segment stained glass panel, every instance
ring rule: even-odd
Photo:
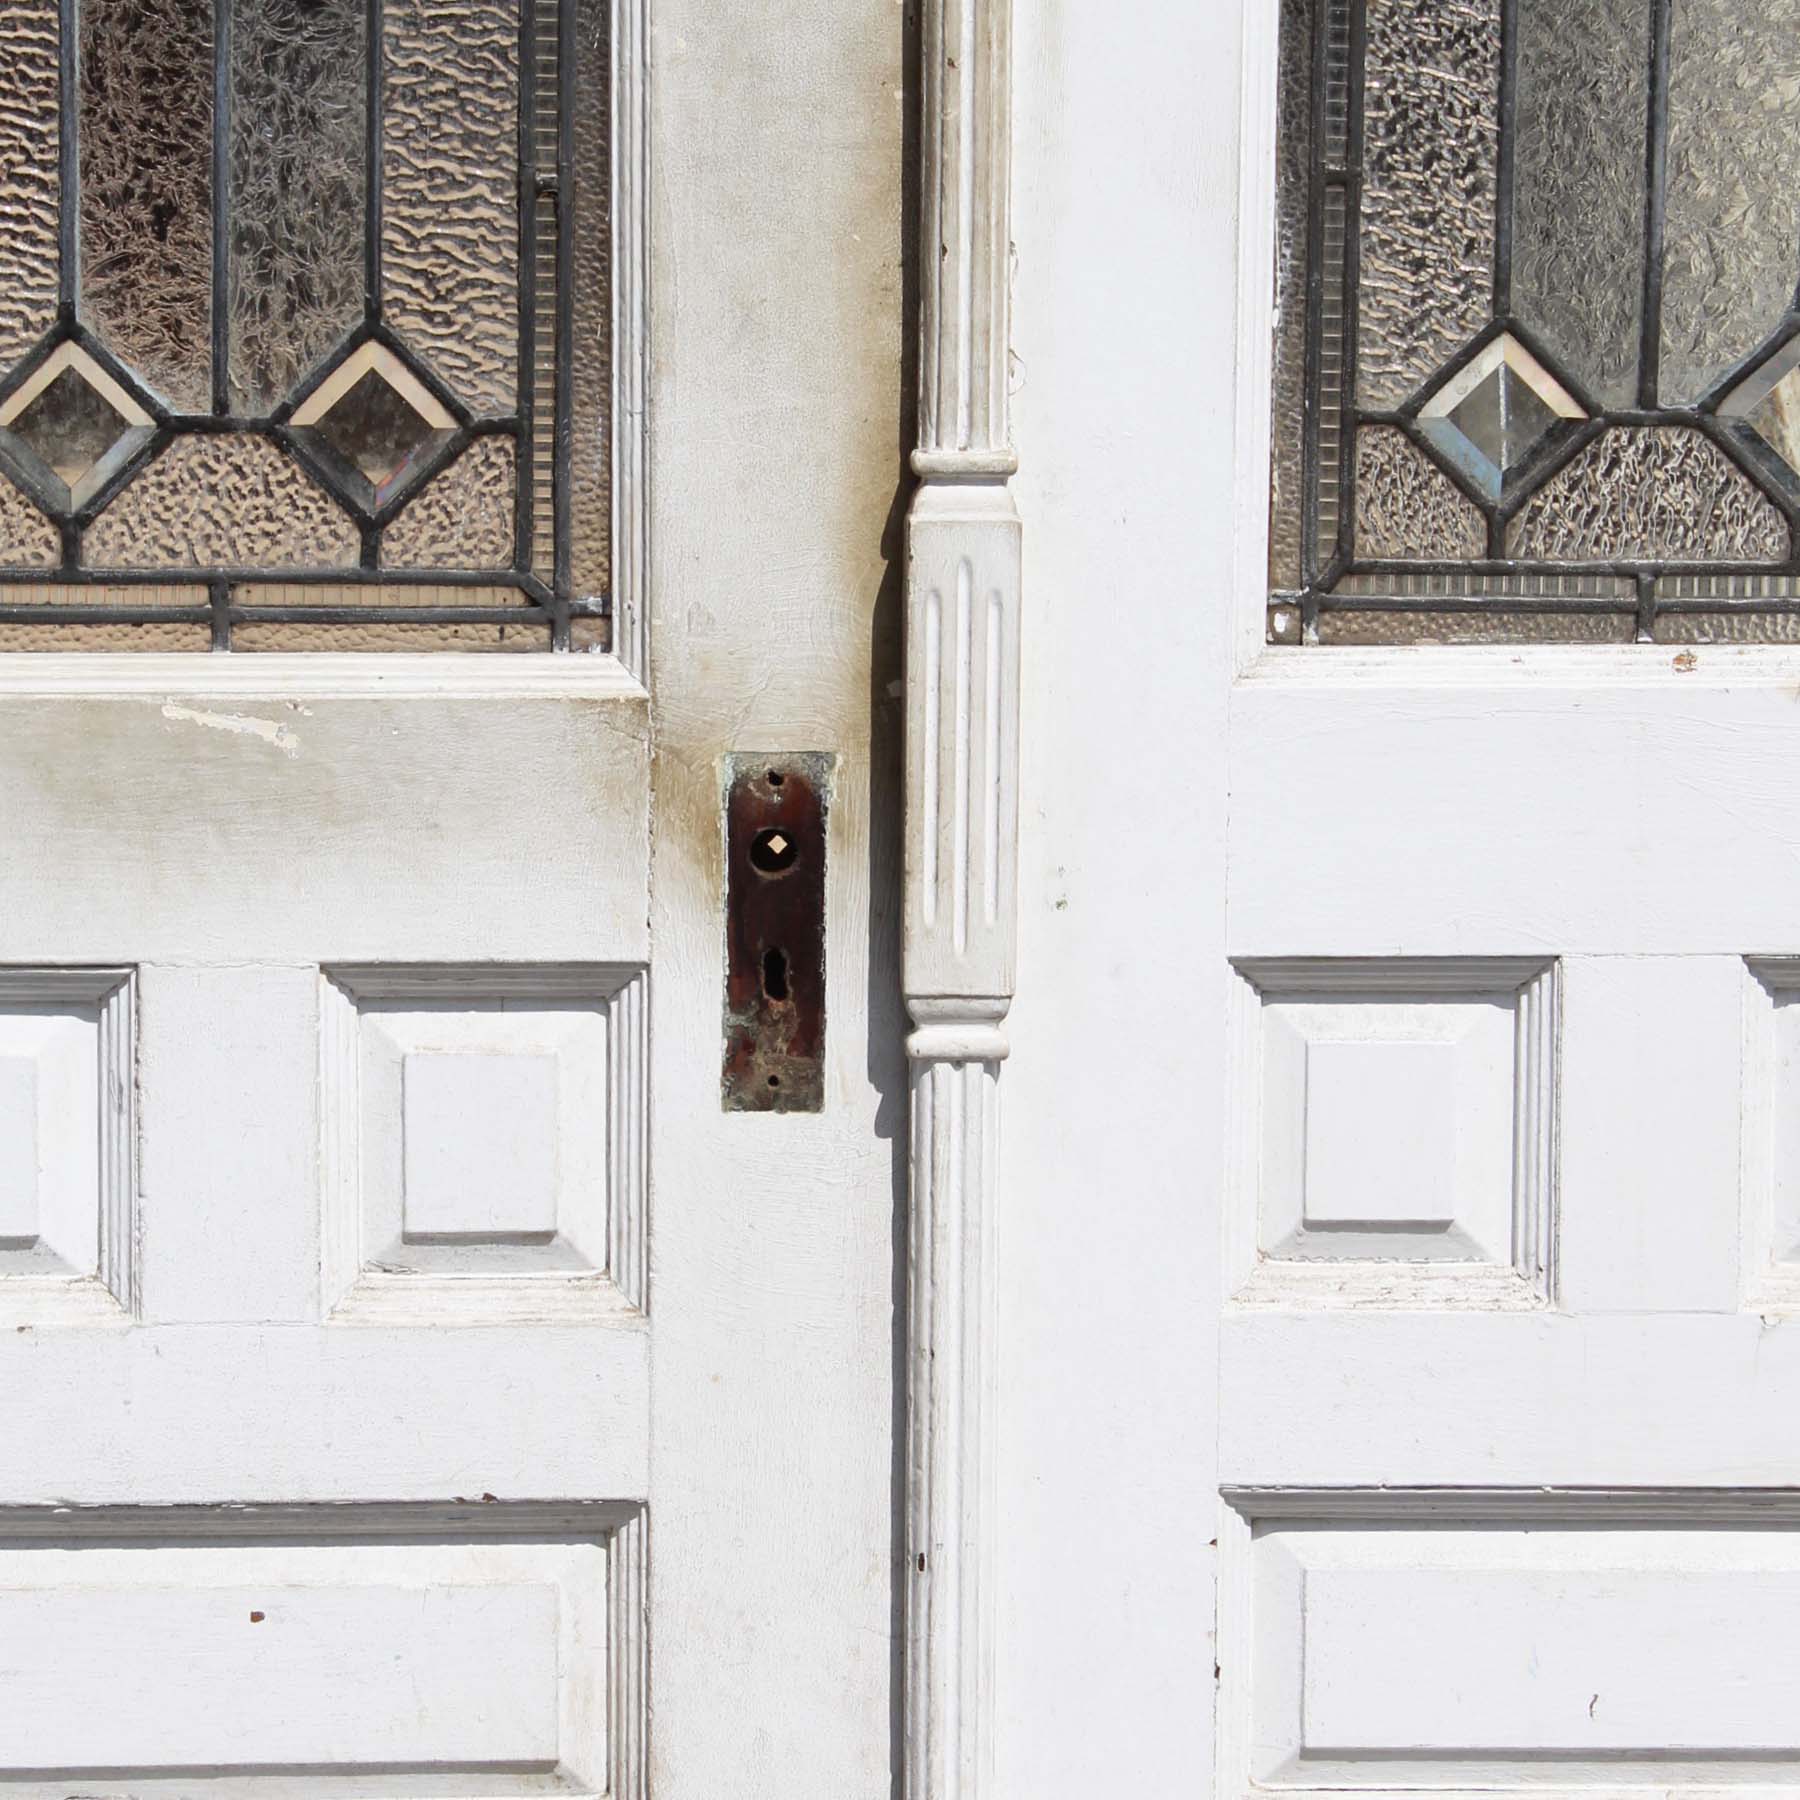
[[[610,616],[612,301],[609,6],[602,0],[7,0],[0,8],[0,530],[0,650],[35,647],[61,629],[94,648],[589,650],[607,645]]]
[[[1707,569],[1720,581],[1800,580],[1800,0],[1281,0],[1269,636],[1276,643],[1659,640],[1706,630],[1748,640],[1791,636],[1796,603],[1736,604],[1670,587]]]

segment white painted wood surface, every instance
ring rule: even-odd
[[[1800,842],[1798,663],[1783,649],[1263,652],[1275,4],[1190,9],[1022,8],[1018,21],[1016,420],[1026,534],[1020,940],[1000,1193],[996,1786],[1007,1794],[1308,1792],[1607,1795],[1793,1788],[1785,1594],[1796,1522],[1790,1113],[1794,846]],[[1260,1072],[1242,967],[1513,959],[1553,974],[1556,1029],[1545,1046],[1555,1121],[1545,1283],[1521,1306],[1459,1275],[1428,1296],[1423,1268],[1372,1256],[1345,1273],[1389,1284],[1367,1307],[1292,1288],[1263,1303],[1242,1291],[1256,1277],[1263,1136],[1235,1102]],[[1338,1222],[1373,1205],[1446,1134],[1434,1125],[1337,1189]],[[1355,1131],[1288,1113],[1287,1154],[1350,1157]],[[1423,1097],[1367,1062],[1347,1079],[1392,1085],[1356,1117],[1414,1118]],[[1303,1552],[1308,1583],[1262,1582],[1258,1563]]]
[[[1257,641],[1266,482],[1269,179],[1275,6],[1243,8],[1242,214],[1234,679],[1216,724],[1228,800],[1222,948],[1243,974],[1227,1045],[1231,1148],[1216,1197],[1229,1263],[1217,1317],[1216,1448],[1226,1495],[1218,1546],[1217,1792],[1625,1795],[1793,1785],[1785,1597],[1797,1540],[1791,1420],[1800,1374],[1785,1324],[1793,1299],[1793,857],[1800,812],[1784,772],[1799,745],[1792,653],[1716,650],[1265,652]],[[1464,1006],[1483,967],[1545,972],[1529,1082],[1514,1040],[1511,1141],[1503,1147],[1469,1094],[1498,1095],[1494,1075],[1463,1058],[1436,1070],[1366,1054],[1432,1037],[1392,984],[1459,968]],[[1435,1160],[1439,1241],[1505,1179],[1513,1183],[1515,1258],[1535,1225],[1543,1276],[1529,1304],[1508,1304],[1486,1273],[1496,1253],[1458,1265],[1429,1254],[1417,1192]],[[1323,1181],[1339,1209],[1295,1282],[1273,1231]],[[1470,1188],[1469,1155],[1486,1163],[1489,1188]],[[1522,1173],[1549,1203],[1520,1208]]]
[[[899,964],[900,570],[883,532],[901,489],[901,25],[791,4],[735,21],[688,0],[617,8],[617,656],[558,659],[13,659],[0,664],[0,1108],[33,1128],[0,1212],[0,1247],[37,1235],[73,1273],[0,1268],[0,1786],[169,1800],[470,1800],[528,1794],[823,1799],[886,1791],[898,1741],[896,1228],[904,1185],[906,1081]],[[826,1109],[819,1116],[726,1116],[720,1111],[721,758],[762,749],[832,753]],[[52,1029],[30,1010],[49,969],[66,985]]]
[[[906,1611],[903,1790],[909,1800],[982,1800],[994,1791],[996,1251],[1000,1158],[999,1088],[1016,954],[1022,529],[1008,480],[1016,465],[1009,430],[1013,48],[1011,0],[928,0],[920,15],[921,279],[917,486],[907,521],[904,977],[912,1063],[906,1472]]]

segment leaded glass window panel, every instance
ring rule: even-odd
[[[0,649],[589,650],[609,645],[611,306],[608,0],[4,0],[0,15],[0,579]]]
[[[1280,643],[1795,641],[1800,631],[1800,0],[1282,0],[1269,640]]]

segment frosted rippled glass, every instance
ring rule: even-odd
[[[1732,366],[1756,349],[1793,300],[1800,264],[1800,0],[1673,0],[1670,54],[1670,104],[1660,394],[1665,406],[1697,401]]]
[[[4,279],[0,281],[0,373],[12,365],[54,320],[58,300],[59,90],[59,29],[57,0],[5,0],[0,6],[0,242],[5,243]]]
[[[1533,560],[1569,561],[1614,559],[1779,562],[1789,554],[1789,532],[1780,512],[1720,450],[1697,431],[1684,427],[1618,427],[1606,432],[1554,476],[1524,507],[1508,531],[1509,554]]]
[[[438,568],[499,569],[510,567],[514,556],[517,494],[515,446],[510,438],[488,437],[477,441],[401,510],[382,538],[383,567],[398,570]]]
[[[213,7],[210,0],[80,0],[79,137],[80,171],[80,307],[83,318],[116,355],[176,410],[209,411],[212,397],[212,260]]]
[[[57,567],[61,560],[61,538],[57,528],[9,481],[0,476],[0,567],[11,569],[44,569]]]
[[[0,652],[64,653],[71,652],[205,653],[212,648],[211,628],[207,623],[172,621],[138,622],[52,622],[0,620]]]
[[[113,501],[86,534],[85,553],[90,566],[104,569],[229,568],[298,570],[353,566],[360,548],[360,536],[346,512],[270,441],[246,433],[221,433],[179,438]]]
[[[1481,609],[1420,611],[1386,610],[1325,611],[1318,621],[1318,642],[1327,645],[1477,644],[1548,642],[1573,643],[1628,643],[1635,640],[1636,612],[1555,614]]]
[[[1624,408],[1637,402],[1642,317],[1646,144],[1649,97],[1649,19],[1643,0],[1520,0],[1517,51],[1512,291],[1515,314],[1536,333],[1566,375],[1574,376],[1601,405]]]
[[[1763,644],[1800,642],[1800,612],[1747,609],[1683,613],[1659,613],[1652,622],[1652,639],[1658,643],[1723,644]]]
[[[1356,485],[1356,551],[1359,558],[1410,560],[1460,560],[1478,558],[1486,553],[1487,527],[1483,513],[1395,427],[1363,427],[1357,438]]]
[[[543,624],[464,622],[383,623],[375,622],[329,623],[245,620],[233,625],[231,647],[241,652],[421,653],[431,651],[487,652],[492,653],[547,652],[552,648],[550,629]]]
[[[1490,316],[1495,266],[1500,64],[1500,0],[1373,0],[1367,9],[1357,390],[1360,403],[1374,409],[1397,407]]]
[[[266,414],[333,350],[363,315],[366,164],[366,0],[235,0],[232,33],[230,364],[234,405],[249,416]]]
[[[386,0],[384,29],[383,294],[389,321],[476,413],[508,414],[516,404],[518,364],[518,72],[519,24],[517,0]]]

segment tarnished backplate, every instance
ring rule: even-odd
[[[822,753],[742,754],[727,758],[725,792],[726,874],[726,977],[722,1103],[726,1111],[808,1112],[822,1110],[825,1033],[825,917],[828,786],[834,758]]]

